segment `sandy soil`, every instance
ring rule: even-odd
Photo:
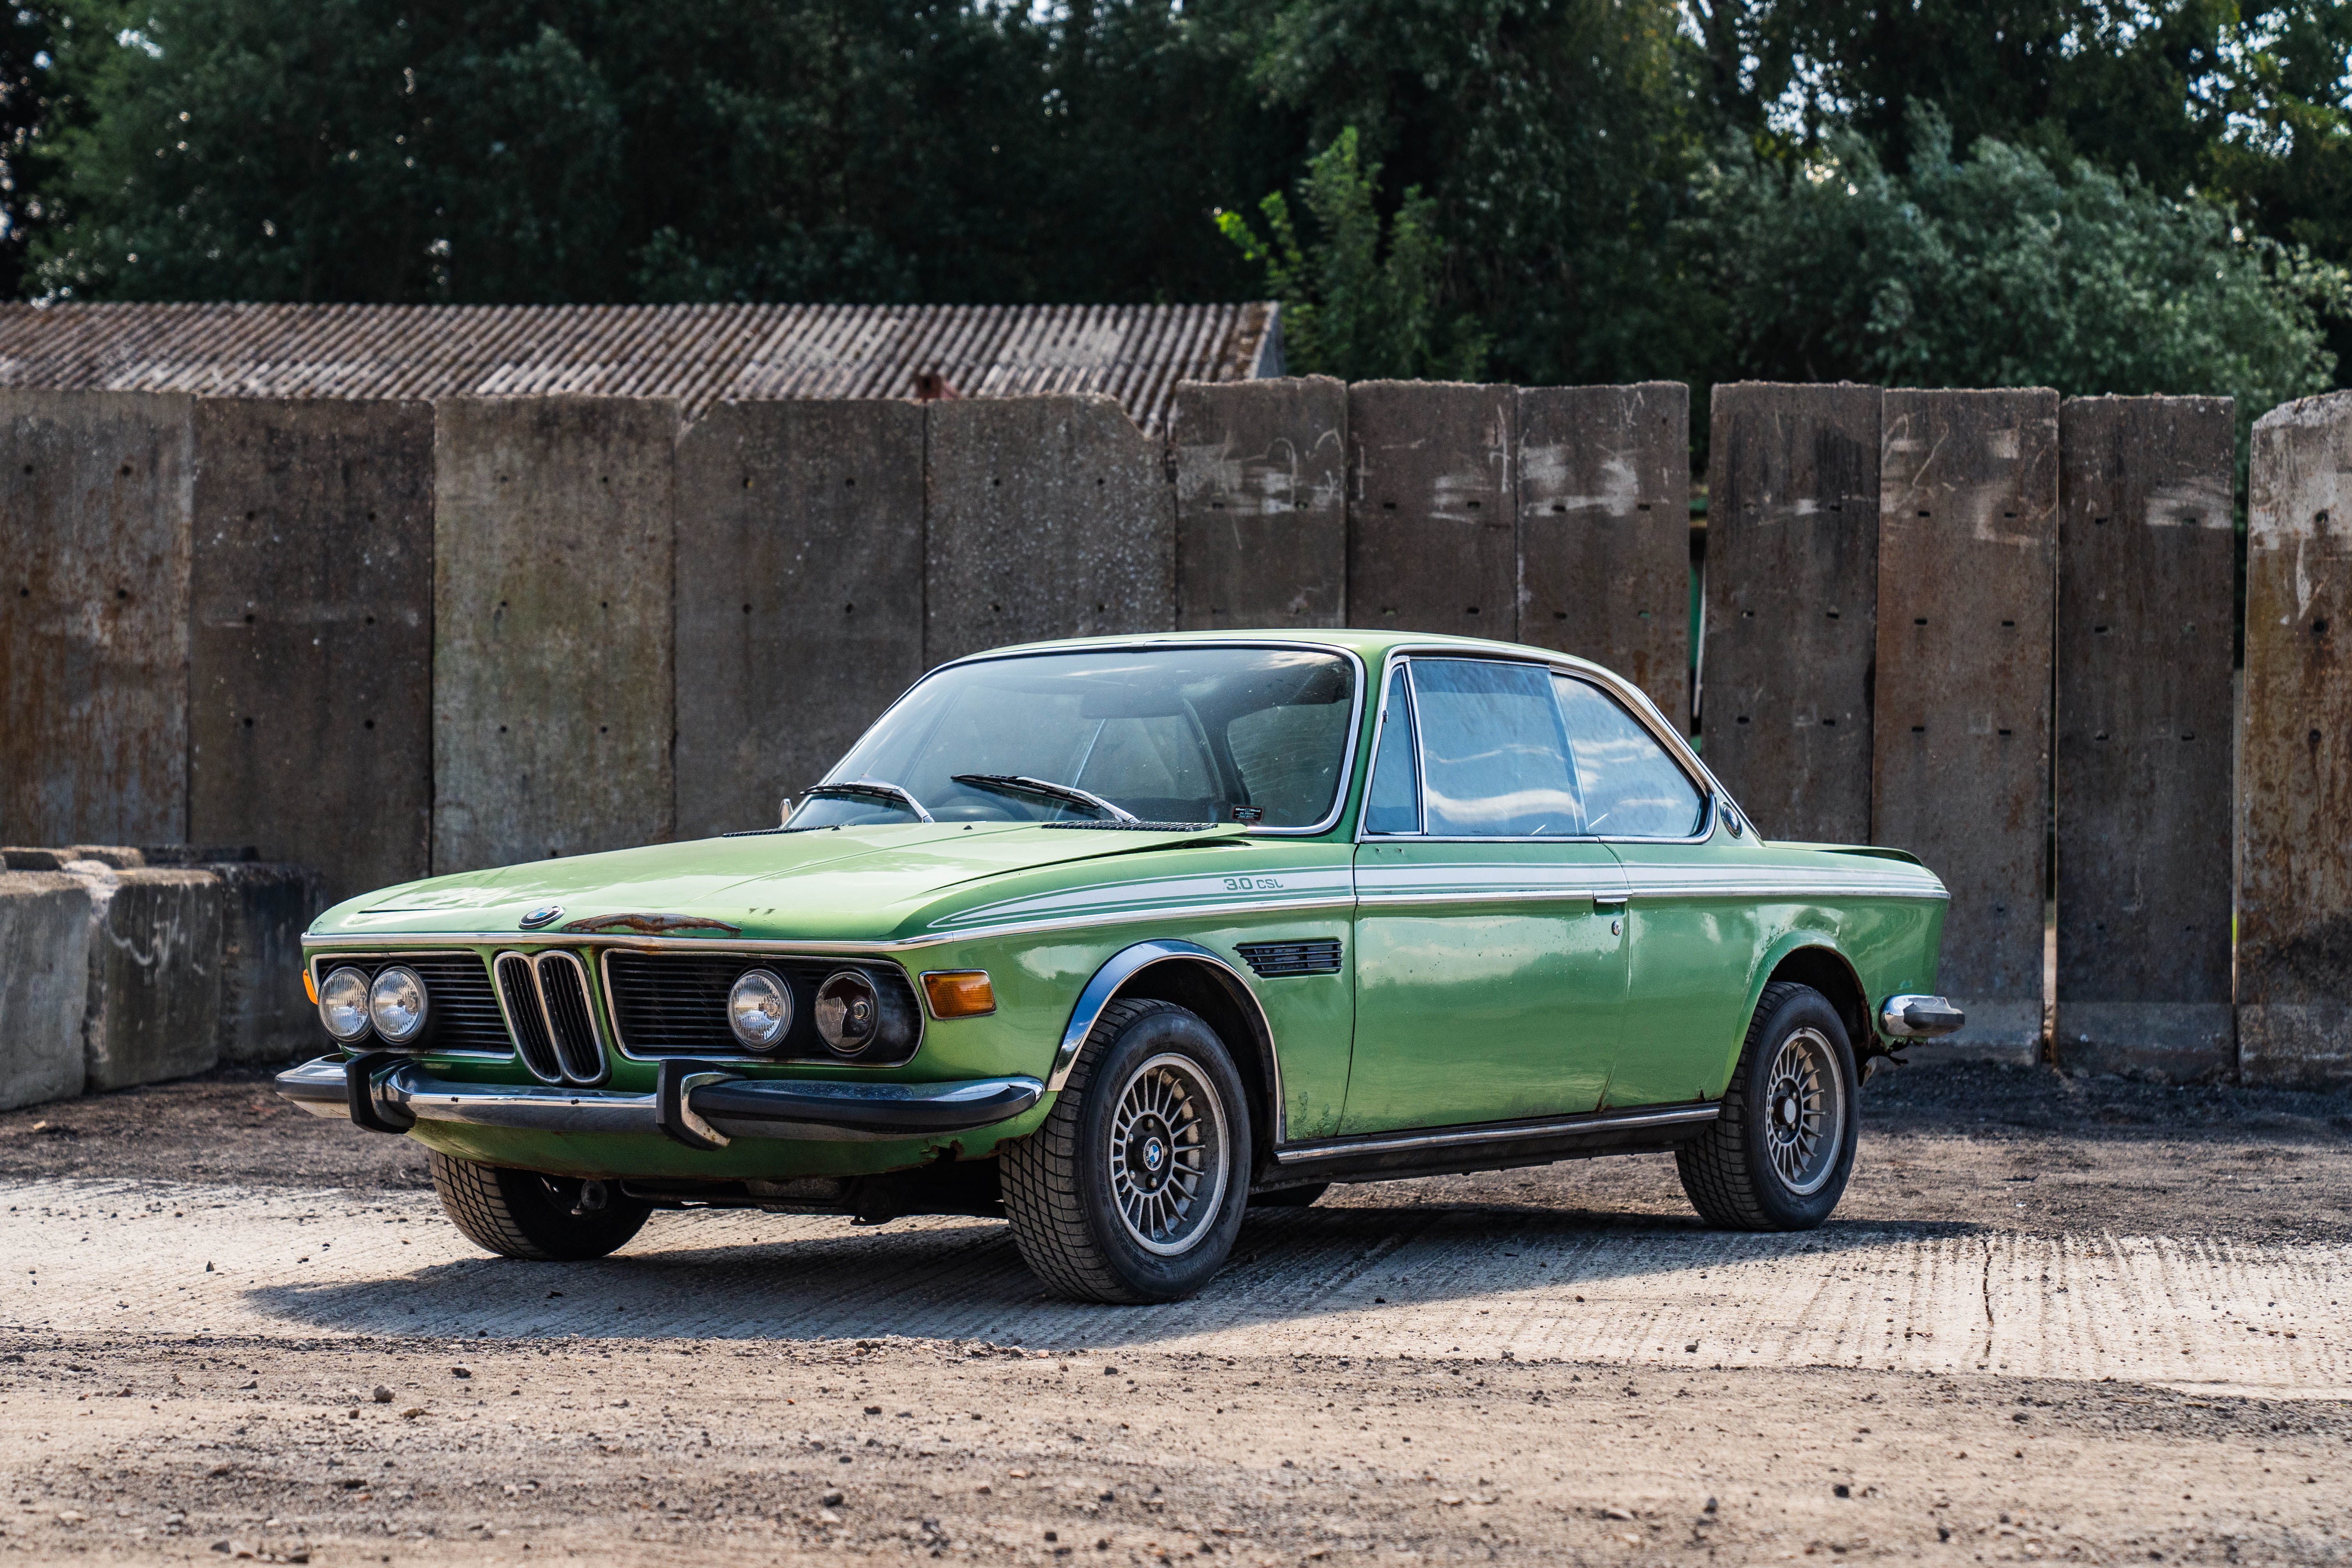
[[[627,1254],[583,1273],[478,1259],[434,1216],[413,1146],[279,1110],[254,1075],[233,1074],[0,1116],[0,1552],[27,1560],[271,1557],[322,1563],[771,1561],[807,1553],[1127,1563],[1204,1555],[1256,1562],[1794,1560],[2340,1562],[2352,1551],[2352,1101],[2342,1097],[2162,1088],[1983,1066],[1884,1074],[1867,1089],[1864,1161],[1836,1221],[1806,1240],[1732,1244],[1696,1230],[1666,1160],[1648,1157],[1341,1190],[1307,1213],[1253,1219],[1234,1270],[1196,1304],[1130,1313],[1047,1303],[1024,1281],[999,1225],[913,1221],[873,1230],[763,1216],[661,1215]],[[1953,1324],[1979,1310],[1999,1331],[1955,1346]]]

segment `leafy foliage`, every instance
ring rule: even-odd
[[[1444,246],[1433,227],[1430,201],[1416,188],[1405,191],[1382,247],[1382,220],[1374,207],[1380,167],[1360,168],[1357,132],[1349,126],[1309,162],[1300,193],[1321,237],[1303,246],[1284,195],[1272,192],[1259,204],[1270,234],[1263,238],[1238,213],[1219,213],[1218,226],[1251,262],[1265,267],[1268,290],[1282,302],[1286,359],[1294,369],[1352,381],[1382,378],[1475,380],[1486,348],[1466,317],[1442,331],[1435,321]]]

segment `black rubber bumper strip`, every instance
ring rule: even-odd
[[[408,1063],[409,1058],[402,1054],[382,1050],[367,1052],[350,1059],[344,1066],[346,1100],[352,1122],[365,1130],[396,1135],[407,1132],[414,1126],[415,1117],[400,1111],[388,1116],[373,1091],[373,1078],[378,1072]]]
[[[752,1136],[757,1123],[778,1123],[834,1128],[871,1136],[922,1135],[988,1127],[1027,1111],[1042,1099],[1045,1085],[1034,1078],[1014,1077],[940,1084],[851,1083],[835,1080],[736,1080],[702,1086],[691,1090],[690,1104],[697,1114],[727,1131],[740,1124]]]

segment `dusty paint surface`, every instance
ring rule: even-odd
[[[1712,404],[1702,726],[1707,763],[1769,835],[1800,841],[1871,842],[1872,678],[1876,658],[1880,391],[1871,386],[1733,384],[1715,388]]]
[[[195,842],[256,846],[265,858],[319,868],[332,900],[425,875],[429,865],[432,793],[433,415],[428,404],[206,398],[194,405],[194,542],[191,598],[190,836]]]
[[[2343,1081],[2352,1078],[2352,686],[2339,651],[2352,629],[2352,395],[2338,394],[2288,405],[2265,416],[2255,426],[2250,489],[2242,753],[2240,765],[2239,1031],[2243,1071],[2255,1082]]]
[[[1517,640],[1595,660],[1633,679],[1670,721],[1686,730],[1689,722],[1689,390],[1682,382],[1654,382],[1625,386],[1522,389],[1516,410],[1518,577]]]
[[[1347,387],[1333,378],[1320,376],[1223,384],[1184,383],[1176,390],[1171,428],[1177,521],[1177,624],[1181,629],[1293,627],[1344,625],[1346,567]]]
[[[2031,1055],[2041,1043],[2055,527],[2058,498],[2058,398],[2047,390],[1995,391],[1888,391],[1883,395],[1876,674],[1874,721],[1873,839],[1919,853],[1951,889],[1939,987],[1969,1013],[1969,1028],[1952,1042]]]
[[[1508,385],[1372,382],[1349,387],[1348,439],[1350,449],[1347,624],[1385,631],[1429,632],[1511,639],[1516,637],[1517,573],[1514,425],[1517,391]]]
[[[2234,423],[2230,399],[2094,397],[2063,404],[2056,640],[2055,817],[2058,866],[2055,1058],[2063,1067],[2095,1071],[2125,1068],[2186,1079],[2233,1075],[2236,1065],[2231,967],[2231,771]]]
[[[176,395],[0,391],[0,520],[5,520],[0,583],[0,841],[33,845],[168,842],[185,837],[187,812],[191,399]]]
[[[673,816],[673,447],[679,420],[676,404],[652,400],[558,397],[444,400],[436,407],[434,822],[433,871],[438,873],[600,850],[669,838]]]
[[[677,833],[684,838],[775,825],[782,797],[818,782],[880,711],[923,671],[923,408],[911,402],[720,403],[683,434],[677,449]]]
[[[1174,622],[1174,506],[1157,450],[1108,397],[1060,395],[929,404],[925,662],[933,664],[1005,644],[1065,637],[1172,629]]]

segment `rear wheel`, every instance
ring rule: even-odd
[[[1808,986],[1780,981],[1765,987],[1717,1121],[1677,1152],[1677,1165],[1686,1194],[1704,1220],[1719,1228],[1795,1231],[1819,1226],[1834,1209],[1851,1175],[1859,1137],[1853,1054],[1843,1023],[1825,996]]]
[[[582,1260],[603,1257],[625,1245],[641,1229],[650,1213],[650,1206],[624,1200],[615,1184],[592,1179],[561,1177],[473,1163],[428,1151],[428,1163],[436,1194],[452,1223],[473,1243],[499,1256],[533,1260]]]
[[[1004,1207],[1024,1259],[1047,1285],[1076,1299],[1118,1303],[1174,1300],[1195,1293],[1224,1265],[1246,1208],[1251,1129],[1245,1092],[1223,1042],[1197,1015],[1168,1002],[1142,1000],[1113,1003],[1098,1018],[1042,1128],[1003,1149],[1000,1161]]]

